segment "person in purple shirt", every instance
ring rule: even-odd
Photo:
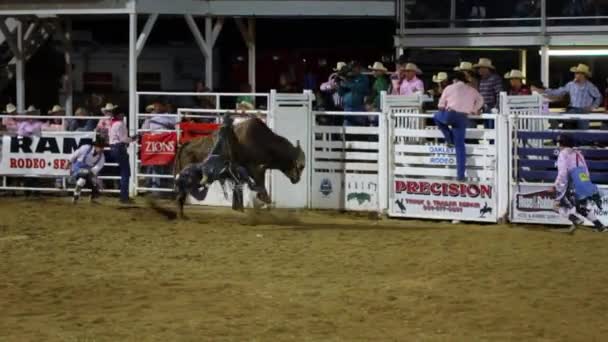
[[[576,149],[573,137],[568,134],[562,134],[556,139],[560,150],[556,164],[558,171],[553,190],[556,194],[556,205],[559,209],[559,213],[563,216],[567,218],[573,223],[568,232],[573,232],[578,226],[584,223],[583,217],[589,219],[594,225],[595,231],[602,232],[608,232],[608,231],[601,221],[596,217],[595,212],[596,207],[602,210],[602,200],[597,186],[591,182],[588,168],[584,157],[580,151]]]

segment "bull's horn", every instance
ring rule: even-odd
[[[299,149],[300,145],[300,140],[297,140],[296,143],[296,147],[298,147]]]

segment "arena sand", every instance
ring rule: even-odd
[[[84,203],[74,207],[62,198],[13,199],[1,198],[0,203],[0,341],[603,341],[608,339],[608,248],[608,235],[579,231],[573,236],[526,227],[459,225],[427,221],[370,221],[367,216],[332,213],[277,211],[246,215],[218,209],[187,208],[192,220],[185,222],[169,221],[147,208],[118,209],[110,200],[97,207]]]

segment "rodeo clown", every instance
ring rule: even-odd
[[[97,176],[105,164],[105,159],[103,151],[106,145],[104,139],[98,138],[94,144],[84,144],[75,151],[73,153],[70,158],[70,177],[76,184],[74,191],[72,202],[76,204],[80,197],[81,191],[85,186],[91,188],[90,202],[94,203],[99,194],[99,188],[97,180]]]
[[[242,185],[247,184],[252,191],[260,191],[252,178],[244,167],[234,163],[233,153],[234,149],[232,145],[237,144],[233,129],[233,119],[227,114],[223,118],[223,123],[218,132],[218,139],[215,144],[208,157],[202,163],[191,164],[184,168],[176,178],[176,189],[181,202],[184,198],[186,193],[189,193],[198,200],[201,201],[205,199],[209,188],[215,181],[219,181],[223,184],[225,180],[230,180],[234,183],[232,208],[235,210],[243,210],[243,200]]]
[[[573,223],[568,232],[574,232],[578,225],[585,223],[581,216],[590,220],[594,225],[594,231],[599,232],[608,232],[608,230],[596,216],[594,212],[595,207],[602,209],[601,197],[596,185],[591,182],[587,165],[584,157],[580,151],[574,149],[574,142],[572,137],[567,134],[562,134],[556,139],[560,150],[557,162],[558,175],[555,181],[554,190],[556,193],[556,205],[559,209],[559,213],[563,216],[567,218]]]

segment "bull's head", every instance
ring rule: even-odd
[[[284,174],[288,177],[293,184],[299,183],[301,176],[302,172],[305,167],[305,154],[300,145],[299,139],[296,146],[293,151],[293,157],[288,165],[282,170]]]

